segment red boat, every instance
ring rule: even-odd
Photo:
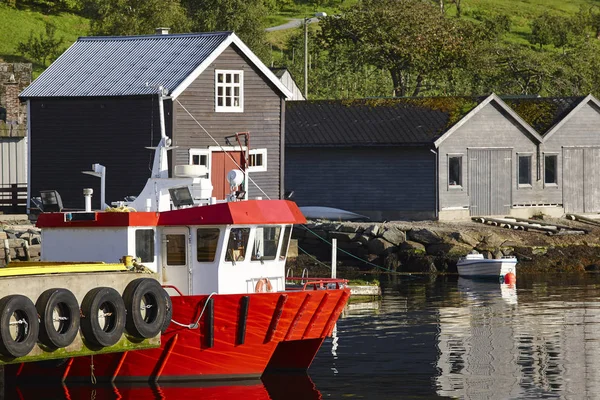
[[[67,358],[62,365],[49,368],[40,363],[13,364],[6,367],[6,377],[42,380],[79,381],[146,381],[157,382],[211,379],[260,377],[266,370],[307,370],[326,336],[330,335],[350,295],[344,281],[333,279],[286,279],[285,265],[293,224],[303,224],[306,220],[294,202],[286,200],[238,200],[235,190],[241,172],[231,173],[232,195],[227,202],[216,203],[208,197],[204,188],[193,187],[207,181],[196,177],[166,178],[163,172],[166,165],[156,161],[153,176],[140,196],[133,203],[121,204],[113,210],[92,211],[87,200],[85,212],[43,212],[36,222],[42,233],[42,259],[46,261],[68,260],[117,262],[125,255],[135,256],[137,262],[152,272],[170,295],[172,316],[162,335],[160,348],[112,353],[78,357]],[[158,147],[156,159],[166,160],[167,139]],[[191,193],[205,193],[200,198]]]

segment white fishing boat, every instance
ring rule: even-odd
[[[506,280],[506,275],[512,273],[513,275],[512,280],[516,279],[516,269],[517,259],[513,256],[507,256],[496,259],[487,259],[481,254],[470,254],[460,258],[457,263],[458,276],[472,278],[501,279]]]

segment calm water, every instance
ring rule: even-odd
[[[36,388],[28,387],[7,391],[6,398],[107,399],[133,398],[138,399],[332,399],[360,398],[377,400],[407,398],[416,399],[449,398],[480,399],[600,398],[600,275],[586,275],[544,279],[519,276],[516,288],[498,284],[443,277],[404,276],[382,284],[383,297],[380,302],[351,304],[337,325],[337,336],[326,341],[309,371],[309,376],[278,376],[258,381],[237,382],[233,385],[221,383],[196,387],[128,387],[107,388],[75,387],[44,389],[43,396]]]

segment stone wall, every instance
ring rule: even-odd
[[[6,117],[6,121],[0,121],[0,136],[21,137],[26,135],[27,118],[26,111],[26,103],[20,103],[18,96],[21,91],[31,83],[32,79],[32,64],[28,63],[0,63],[0,107],[5,110]]]

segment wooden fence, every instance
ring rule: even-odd
[[[0,185],[0,209],[7,210],[15,213],[22,212],[26,208],[27,198],[27,184],[9,184],[7,185]]]

